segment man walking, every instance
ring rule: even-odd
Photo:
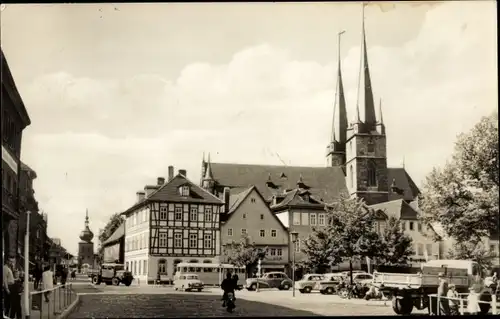
[[[34,289],[37,290],[39,289],[40,283],[42,279],[42,275],[43,271],[41,266],[40,263],[37,263],[33,272],[34,285]]]
[[[42,278],[43,290],[53,289],[54,285],[54,275],[52,271],[51,270],[50,265],[45,266],[45,270],[42,275]],[[49,296],[51,292],[51,290],[44,292],[45,301],[48,303],[50,300],[49,301]]]
[[[11,301],[11,291],[14,291],[15,278],[14,277],[13,270],[15,263],[15,258],[11,257],[8,259],[3,267],[3,289],[4,311],[4,317],[10,315]]]

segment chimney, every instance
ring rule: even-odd
[[[139,191],[137,192],[136,193],[137,199],[137,203],[138,203],[144,200],[145,198],[145,192],[143,191]]]
[[[179,169],[179,174],[184,175],[182,176],[187,177],[187,171],[184,169]]]
[[[151,194],[159,188],[159,186],[155,185],[146,185],[144,188],[145,198],[149,198]]]
[[[162,186],[165,182],[165,178],[163,177],[158,177],[157,180],[157,184],[158,186]]]
[[[174,175],[174,167],[172,166],[168,166],[168,181],[171,181],[173,179]]]
[[[224,203],[225,213],[227,213],[229,212],[230,196],[230,189],[229,187],[225,187],[223,192],[224,196]]]

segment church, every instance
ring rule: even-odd
[[[331,137],[326,149],[325,167],[288,166],[224,163],[212,162],[209,155],[206,161],[204,156],[201,163],[201,175],[200,186],[222,199],[225,187],[229,189],[231,196],[235,196],[251,187],[255,186],[273,211],[290,231],[295,230],[299,232],[299,238],[295,247],[289,247],[300,254],[300,241],[312,232],[312,226],[318,226],[324,218],[324,203],[332,202],[343,192],[363,199],[367,205],[373,207],[380,217],[377,227],[383,232],[384,220],[391,216],[399,218],[405,231],[413,238],[415,255],[414,262],[419,263],[429,259],[439,258],[441,251],[439,243],[434,242],[424,234],[429,230],[418,221],[418,195],[420,191],[404,167],[387,167],[387,136],[380,103],[377,119],[375,97],[372,89],[366,42],[364,22],[361,37],[361,67],[354,121],[349,124],[344,91],[341,60],[339,52],[336,89]],[[360,117],[361,109],[364,116]]]

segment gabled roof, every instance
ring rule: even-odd
[[[288,166],[258,165],[218,163],[211,163],[212,174],[218,185],[232,188],[245,188],[255,185],[258,189],[262,196],[268,200],[275,194],[282,194],[287,191],[297,188],[297,183],[301,175],[303,183],[308,187],[310,192],[316,197],[325,201],[331,201],[337,197],[341,192],[347,190],[344,173],[341,168],[335,167],[310,167]],[[275,188],[267,187],[269,176]],[[287,177],[280,177],[283,175]]]
[[[275,194],[282,194],[286,192],[297,188],[297,184],[302,174],[302,181],[314,197],[326,203],[331,202],[340,196],[340,192],[347,192],[346,179],[343,170],[339,167],[312,167],[290,166],[217,163],[210,163],[211,173],[214,179],[219,187],[229,187],[232,189],[246,189],[254,184],[268,202]],[[414,200],[419,193],[418,187],[416,185],[407,173],[404,168],[388,168],[388,175],[389,187],[394,179],[397,186],[403,190],[403,196],[389,192],[389,200],[393,200],[402,198],[408,201]],[[269,179],[275,186],[270,188],[267,183]]]
[[[121,214],[125,215],[134,210],[145,205],[150,202],[158,201],[163,202],[189,203],[212,204],[217,204],[224,205],[223,201],[218,198],[192,182],[180,173],[171,180],[164,184],[143,201],[137,203]],[[182,196],[179,192],[179,187],[188,185],[190,187],[189,196]]]
[[[255,188],[255,186],[251,186],[251,187],[237,194],[231,194],[230,197],[229,209],[227,214],[229,215],[230,214],[237,210],[240,205],[242,204],[245,199]]]
[[[223,201],[213,195],[197,185],[188,180],[184,175],[178,174],[171,180],[167,183],[163,185],[156,191],[151,194],[148,198],[148,200],[153,201],[163,201],[199,203],[214,204],[223,204]],[[181,196],[178,188],[182,186],[189,186],[190,188],[189,196]]]
[[[256,186],[253,185],[244,191],[234,196],[230,196],[233,198],[233,202],[230,201],[230,207],[227,215],[226,223],[234,214],[234,213],[249,196],[254,190],[265,204],[265,208],[268,212],[281,226],[285,231],[289,231],[287,229],[275,214],[271,210],[267,204],[265,199],[262,195],[259,190]]]
[[[287,192],[285,198],[279,203],[270,207],[274,210],[279,210],[280,208],[291,207],[299,207],[316,209],[325,210],[325,204],[315,197],[307,190],[298,189],[294,189],[294,190]],[[309,195],[308,199],[305,195]]]
[[[107,240],[102,243],[103,246],[108,246],[118,241],[123,237],[125,236],[125,224],[123,221],[118,228],[115,231]]]
[[[417,220],[419,217],[419,213],[411,206],[401,199],[397,199],[399,200],[395,200],[387,202],[371,205],[369,207],[375,210],[380,210],[384,212],[389,217],[394,217],[398,219],[408,219]]]

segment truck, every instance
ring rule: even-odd
[[[121,282],[126,286],[130,286],[134,278],[131,272],[124,269],[124,264],[110,263],[103,263],[98,270],[90,272],[89,275],[93,284],[98,285],[104,283],[107,285],[113,285],[118,286]]]
[[[483,275],[481,268],[476,262],[469,260],[431,260],[421,266],[421,272],[416,274],[396,273],[388,273],[374,272],[372,284],[385,294],[392,296],[392,306],[394,313],[402,315],[410,315],[414,307],[419,310],[428,309],[430,314],[436,314],[435,305],[429,306],[429,295],[436,294],[440,283],[439,274],[442,274],[449,284],[454,284],[458,293],[466,293],[474,285],[479,285],[481,290],[479,300],[484,301],[491,301],[492,296],[490,291],[482,282]],[[480,304],[481,313],[485,314],[489,312],[490,308],[490,304]]]

